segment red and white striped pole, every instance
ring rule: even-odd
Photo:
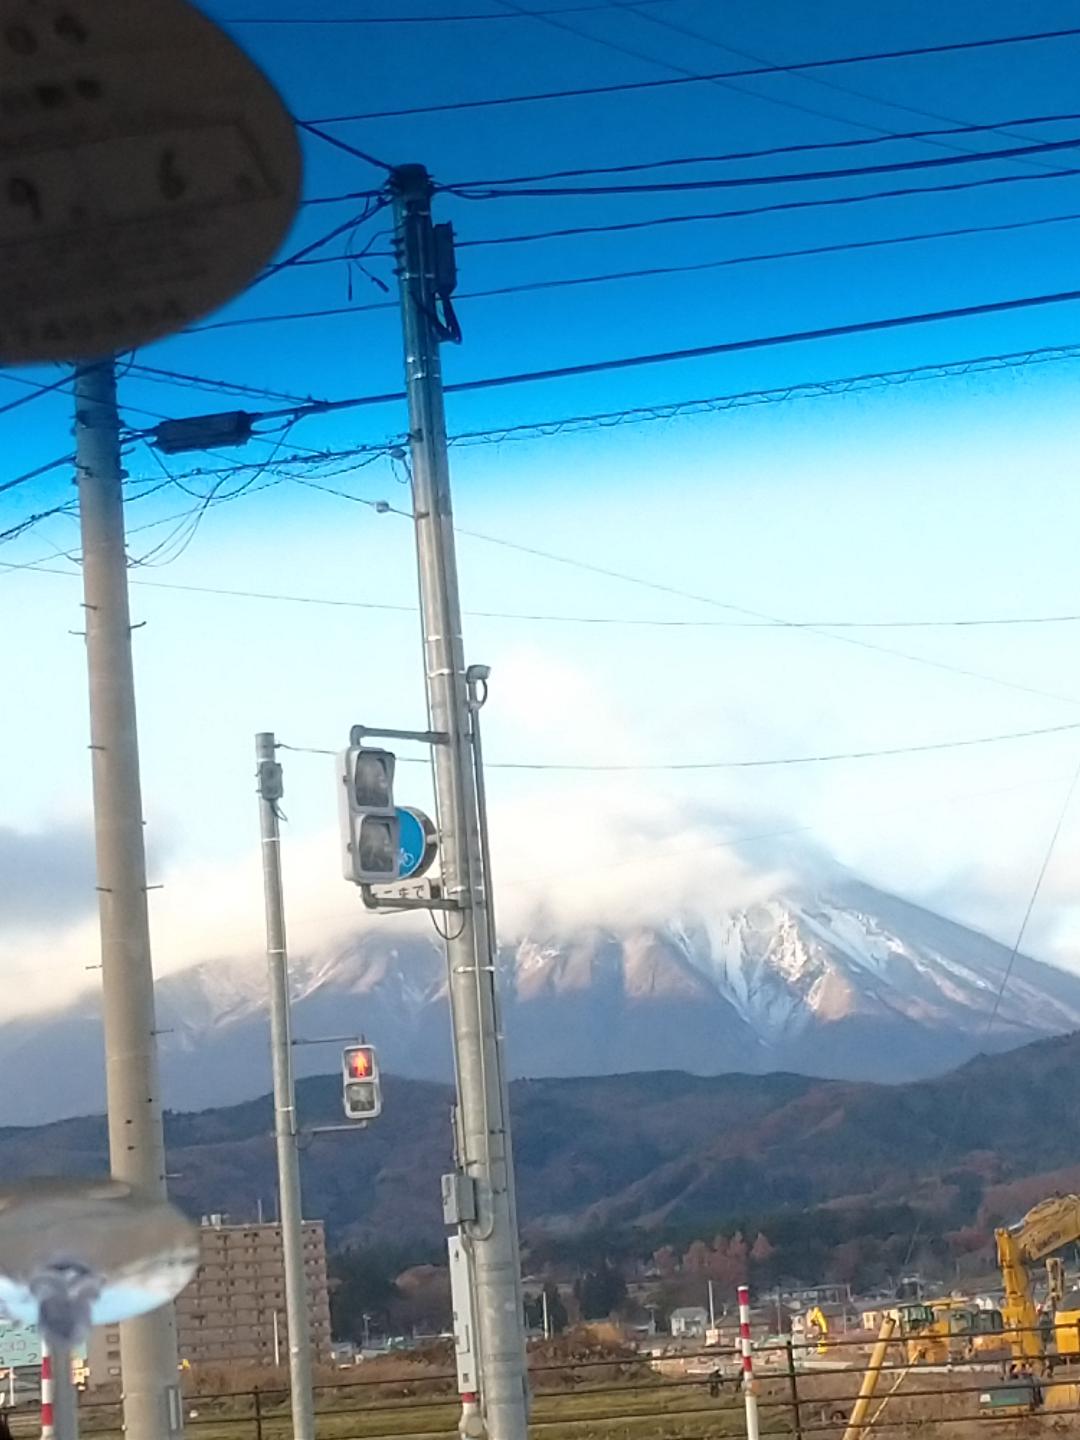
[[[473,1392],[463,1391],[459,1393],[462,1406],[462,1412],[459,1421],[459,1434],[463,1440],[474,1440],[474,1437],[482,1437],[484,1433],[484,1423],[480,1408],[478,1395]]]
[[[738,1289],[738,1296],[740,1331],[740,1345],[742,1361],[742,1378],[745,1406],[747,1440],[759,1440],[759,1422],[756,1393],[754,1383],[750,1322],[749,1288],[742,1284]]]
[[[52,1357],[46,1342],[42,1339],[41,1378],[40,1394],[41,1408],[41,1430],[42,1440],[54,1440],[55,1433],[54,1422],[54,1389],[52,1365]]]

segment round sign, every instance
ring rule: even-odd
[[[98,358],[170,334],[234,296],[266,264],[284,237],[298,206],[302,162],[294,125],[274,88],[230,38],[183,0],[0,0],[0,363]]]
[[[404,880],[422,875],[434,861],[438,847],[435,826],[428,816],[414,807],[398,807],[396,812],[399,820],[399,863],[397,879]]]

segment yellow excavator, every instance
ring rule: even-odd
[[[1050,1338],[1065,1342],[1053,1348],[1063,1355],[1080,1354],[1080,1312],[1058,1310],[1064,1291],[1064,1266],[1048,1259],[1056,1251],[1080,1238],[1080,1195],[1053,1196],[1031,1208],[1016,1224],[994,1232],[1005,1295],[1001,1309],[1005,1329],[1015,1359],[1042,1373],[1046,1370]],[[1047,1260],[1048,1298],[1046,1310],[1041,1314],[1032,1294],[1029,1266],[1040,1260]]]
[[[994,1411],[1003,1418],[1043,1410],[1075,1410],[1080,1404],[1080,1388],[1075,1379],[1054,1378],[1054,1364],[1080,1357],[1080,1311],[1061,1309],[1065,1286],[1064,1264],[1052,1253],[1080,1239],[1080,1195],[1057,1195],[1037,1204],[1014,1224],[994,1231],[1005,1294],[1001,1312],[1014,1363],[1008,1380],[980,1395],[980,1409]],[[1041,1260],[1047,1261],[1048,1295],[1044,1308],[1036,1305],[1032,1292],[1030,1266]]]
[[[903,1344],[907,1364],[937,1366],[969,1360],[977,1357],[999,1359],[1007,1355],[1009,1347],[1000,1311],[983,1309],[968,1300],[957,1298],[945,1298],[922,1302],[910,1302],[899,1305],[891,1311],[896,1323],[896,1336]]]
[[[829,1323],[820,1306],[816,1306],[807,1312],[806,1320],[807,1326],[817,1333],[817,1350],[819,1354],[826,1354],[828,1346]]]

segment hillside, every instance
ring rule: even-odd
[[[1080,977],[1010,951],[986,936],[858,881],[837,867],[829,875],[785,873],[774,894],[741,908],[719,883],[708,902],[647,924],[530,930],[502,946],[498,965],[512,1076],[618,1075],[648,1067],[714,1076],[733,1066],[755,1074],[786,1071],[828,1078],[898,1082],[942,1073],[982,1050],[997,1051],[1080,1028]],[[305,1038],[363,1031],[379,1045],[384,1068],[412,1079],[445,1081],[451,1073],[445,958],[432,933],[383,926],[359,931],[336,945],[291,957],[294,1033]],[[165,1103],[183,1110],[250,1100],[268,1080],[265,961],[260,957],[245,961],[210,960],[161,979],[156,990]],[[18,1085],[0,1090],[0,1123],[37,1123],[104,1105],[99,997],[96,990],[53,1012],[0,1021],[0,1068],[19,1077]],[[297,1051],[297,1064],[309,1074],[328,1066],[327,1050],[310,1045]],[[1008,990],[997,1004],[1008,965]]]
[[[952,1204],[960,1182],[972,1217],[980,1204],[1022,1208],[1047,1190],[1080,1182],[1080,1033],[975,1060],[944,1078],[896,1086],[821,1081],[792,1075],[697,1077],[677,1072],[516,1082],[511,1089],[522,1224],[528,1233],[576,1235],[593,1227],[643,1227],[653,1234],[794,1208]],[[302,1159],[306,1213],[326,1218],[333,1240],[431,1241],[441,1234],[438,1176],[450,1165],[447,1088],[391,1077],[385,1081],[385,1111],[366,1131],[311,1136]],[[233,1107],[166,1117],[173,1194],[192,1214],[226,1211],[238,1219],[253,1216],[260,1201],[272,1213],[275,1180],[271,1101],[265,1098]],[[77,1173],[105,1167],[105,1122],[95,1118],[0,1130],[0,1174]],[[306,1128],[340,1123],[340,1080],[316,1076],[300,1084],[300,1110]]]

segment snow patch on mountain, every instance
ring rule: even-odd
[[[511,1075],[614,1074],[658,1066],[707,1074],[785,1069],[849,1079],[905,1080],[947,1069],[976,1053],[1080,1028],[1080,977],[1029,959],[982,935],[839,872],[798,878],[740,905],[727,903],[722,890],[695,908],[675,906],[666,918],[506,937],[497,961]],[[447,1079],[451,1066],[445,957],[434,933],[385,925],[364,930],[353,939],[291,959],[294,1032],[306,1040],[360,1033],[377,1044],[385,1070],[422,1078]],[[229,1103],[262,1093],[268,1082],[266,963],[260,955],[239,963],[207,962],[165,977],[156,987],[166,1101],[174,1109]],[[0,1093],[0,1123],[25,1123],[97,1107],[102,1097],[100,1010],[95,994],[56,1012],[0,1023],[0,1061],[20,1082]],[[338,1062],[333,1047],[310,1043],[296,1050],[298,1074],[327,1072]],[[58,1078],[50,1056],[65,1053],[64,1077]]]

